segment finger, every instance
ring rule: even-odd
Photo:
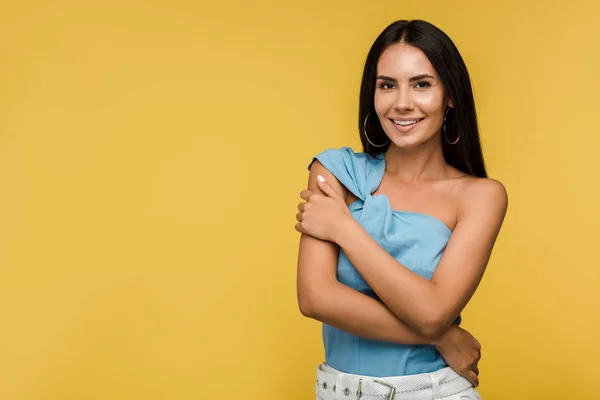
[[[301,224],[299,223],[295,225],[295,230],[302,233],[303,232],[301,228]]]
[[[307,189],[303,190],[302,190],[300,194],[300,197],[305,200],[308,201],[313,194],[314,193]]]
[[[297,221],[302,222],[302,213],[297,213],[296,216]]]
[[[473,371],[469,371],[467,378],[473,385],[475,387],[477,387],[479,385],[479,381],[477,376]]]
[[[304,210],[305,204],[307,203],[301,202],[303,203],[299,203],[298,206],[298,210],[301,212],[305,211]]]
[[[479,373],[479,370],[477,365],[474,365],[472,369],[476,376],[477,375],[478,377]]]
[[[325,179],[322,175],[318,175],[317,179],[319,188],[329,197],[335,198],[339,198],[339,194],[335,190]]]

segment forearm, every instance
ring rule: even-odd
[[[336,281],[314,295],[314,303],[308,316],[344,331],[355,335],[370,339],[410,345],[429,344],[436,345],[437,341],[417,333],[406,324],[398,319],[383,303],[346,286]]]
[[[348,257],[351,262],[379,297],[396,317],[421,334],[430,333],[430,326],[434,325],[439,326],[439,317],[444,306],[440,302],[436,286],[428,280],[413,272],[400,263],[385,251],[359,224],[352,220],[342,230],[336,241]],[[450,324],[443,324],[449,326],[453,320],[449,319]]]

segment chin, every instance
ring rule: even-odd
[[[408,135],[410,136],[398,137],[392,137],[392,144],[399,148],[408,149],[417,147],[425,142],[424,138]]]

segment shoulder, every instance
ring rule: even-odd
[[[350,147],[342,147],[340,148],[330,148],[325,150],[314,156],[308,166],[310,172],[308,188],[318,193],[322,193],[317,183],[317,176],[322,175],[333,187],[337,191],[342,193],[346,198],[348,191],[341,181],[344,179],[341,172],[346,169],[346,164],[351,163],[355,153]]]
[[[338,186],[342,186],[340,180],[334,171],[329,167],[315,157],[311,163],[309,167],[309,188],[312,190],[319,187],[316,181],[318,176],[321,175],[331,184],[332,184],[337,190]]]
[[[329,163],[342,165],[345,164],[351,164],[358,163],[362,161],[368,161],[368,157],[371,157],[368,154],[360,152],[355,152],[352,148],[348,147],[341,147],[339,148],[330,148],[325,150],[313,157],[311,164],[316,160],[318,160],[323,164],[329,164]]]
[[[507,204],[508,200],[508,196],[506,188],[500,181],[489,178],[474,178],[473,181],[465,191],[467,197],[496,202],[502,204]]]
[[[501,220],[504,218],[508,205],[508,194],[506,188],[500,181],[489,178],[470,178],[465,186],[461,197],[459,214],[463,215],[470,214],[485,215],[493,214]]]
[[[383,157],[379,159],[363,152],[356,152],[349,147],[327,149],[314,157],[308,166],[309,170],[317,160],[320,165],[329,171],[349,192],[353,193],[356,197],[364,200],[378,181],[384,167],[383,162]]]
[[[330,148],[314,156],[308,167],[309,169],[314,161],[317,160],[327,168],[331,170],[339,170],[349,172],[360,172],[377,168],[383,165],[384,159],[383,154],[380,154],[373,156],[367,153],[361,152],[355,152],[351,147],[343,147],[339,148]]]

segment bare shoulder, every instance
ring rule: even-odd
[[[508,195],[505,186],[500,181],[489,178],[472,178],[472,182],[465,188],[464,194],[467,199],[474,200],[482,200],[495,202],[499,202],[500,204],[507,203],[508,199]]]
[[[501,219],[503,219],[508,206],[508,194],[506,188],[500,181],[489,178],[483,178],[471,177],[466,181],[461,194],[460,207],[460,214],[470,214],[474,213],[479,214],[483,213],[487,214],[492,213]]]

